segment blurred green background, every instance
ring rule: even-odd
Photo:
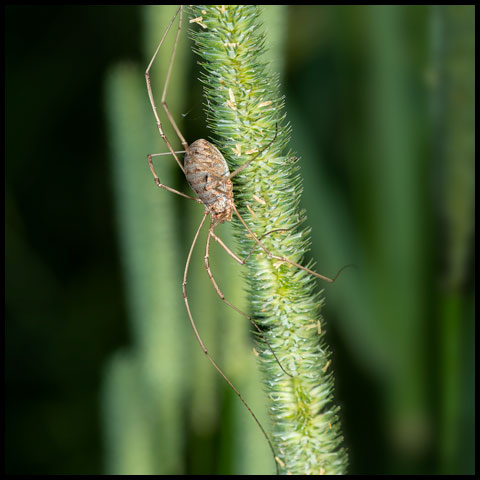
[[[246,411],[207,362],[190,329],[181,294],[183,267],[194,230],[202,217],[202,207],[155,187],[146,160],[147,153],[166,151],[156,129],[142,75],[175,8],[162,7],[51,7],[7,6],[6,11],[6,207],[6,472],[27,474],[174,473],[273,473],[273,462],[264,438]],[[273,6],[262,14],[268,25],[269,58],[281,74],[288,118],[293,128],[291,146],[300,158],[305,190],[303,201],[312,230],[312,252],[318,271],[331,276],[344,264],[355,263],[358,268],[345,271],[333,287],[319,283],[326,296],[326,317],[346,446],[350,453],[350,473],[474,473],[474,91],[474,6]],[[266,424],[264,405],[246,320],[228,310],[216,296],[203,268],[203,246],[196,248],[188,284],[193,313],[208,348]],[[196,62],[184,31],[167,100],[188,141],[208,136]],[[227,298],[246,311],[241,270],[222,250],[212,247],[212,269]],[[189,193],[173,159],[161,156],[156,163],[163,182]],[[156,98],[159,104],[166,63],[170,47],[167,43],[152,73]],[[231,245],[229,226],[222,226],[218,233]]]

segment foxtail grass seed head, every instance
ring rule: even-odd
[[[245,271],[252,313],[280,362],[293,376],[283,373],[269,349],[262,348],[260,338],[256,349],[263,376],[278,467],[284,474],[344,474],[348,462],[333,394],[333,367],[325,338],[325,324],[320,312],[323,301],[314,276],[279,259],[285,258],[300,265],[310,245],[309,228],[303,225],[306,219],[299,205],[302,188],[298,160],[287,148],[291,131],[284,110],[284,99],[279,94],[278,75],[270,72],[264,61],[265,36],[259,23],[259,7],[250,5],[197,5],[190,8],[191,36],[202,67],[201,79],[208,108],[208,126],[216,137],[216,144],[223,153],[231,172],[248,162],[252,155],[259,156],[233,179],[233,189],[237,208],[256,236],[260,237],[273,229],[283,229],[261,240],[275,257],[271,258],[258,247],[247,262]],[[255,239],[245,233],[245,227],[233,217],[240,255],[247,256],[255,245]],[[262,152],[275,134],[276,138],[270,147]]]

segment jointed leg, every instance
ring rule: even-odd
[[[152,160],[153,157],[165,155],[171,155],[167,152],[165,153],[149,154],[147,157],[149,166],[155,181],[158,187],[165,189],[171,192],[192,200],[199,202],[197,203],[202,203],[200,199],[192,197],[186,194],[176,190],[161,183],[159,178],[154,168]],[[175,152],[178,153],[183,153],[181,152]]]
[[[260,248],[262,248],[269,257],[283,262],[288,263],[309,273],[321,279],[329,282],[333,284],[342,271],[346,268],[352,265],[347,265],[341,268],[337,273],[333,279],[329,278],[290,260],[285,257],[272,254],[260,241],[260,240],[253,232],[248,226],[237,210],[236,205],[232,204],[235,213],[243,225],[250,234]],[[251,255],[252,251],[248,254]]]
[[[210,268],[209,261],[209,256],[210,238],[213,236],[220,240],[213,232],[214,229],[217,224],[212,221],[209,230],[207,237],[204,261],[205,259],[205,267],[207,271],[209,277],[217,293],[221,299],[223,301],[229,306],[236,311],[249,320],[255,328],[259,333],[267,345],[281,369],[288,376],[292,377],[292,375],[286,371],[280,362],[270,344],[266,338],[262,331],[252,317],[246,314],[228,301],[218,286],[214,278]],[[226,248],[228,252],[232,254],[236,260],[241,262],[224,244],[220,241],[222,245]]]
[[[220,238],[212,231],[211,235],[234,260],[241,265],[245,265],[248,260],[258,246],[258,244],[254,245],[244,259],[240,259],[234,252],[230,250]],[[291,227],[287,228],[280,228],[271,230],[259,237],[259,241],[260,240],[273,233],[280,232],[286,232],[294,228],[295,228],[296,224]]]
[[[261,430],[267,441],[275,458],[277,457],[272,443],[262,425],[240,393],[235,387],[209,354],[200,336],[193,319],[189,306],[186,287],[187,281],[188,270],[192,254],[200,232],[208,214],[208,211],[206,211],[194,237],[187,259],[185,267],[183,281],[182,285],[183,295],[189,319],[196,338],[209,361],[228,384],[240,399],[247,409]],[[278,475],[279,473],[277,462],[275,463]]]
[[[183,11],[182,6],[180,6],[167,28],[147,68],[145,74],[148,94],[156,121],[159,133],[182,170],[185,173],[183,165],[180,161],[170,143],[163,130],[162,124],[156,106],[152,90],[150,76],[150,70],[153,63],[165,38],[169,31],[176,17],[180,12],[179,21],[179,25],[175,42],[171,57],[166,81],[164,87],[162,98],[162,104],[166,112],[168,117],[171,122],[185,149],[188,150],[188,145],[178,129],[166,106],[165,98],[171,71],[181,29],[181,24]]]
[[[275,133],[273,138],[266,147],[265,147],[252,158],[243,164],[231,173],[227,177],[223,177],[212,186],[212,189],[219,184],[225,182],[230,179],[231,179],[246,168],[273,144],[277,136],[278,130],[278,123],[275,126]]]
[[[162,95],[161,102],[164,109],[176,133],[180,140],[182,145],[187,152],[188,150],[188,144],[183,136],[180,131],[173,117],[169,111],[168,106],[166,102],[166,96],[169,83],[174,60],[182,26],[183,8],[184,7],[180,6],[180,12],[179,23],[176,37],[170,60],[167,74]]]

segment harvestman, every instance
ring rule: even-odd
[[[275,232],[284,232],[290,229],[277,229],[269,231],[259,238],[253,233],[237,210],[233,200],[233,185],[231,179],[247,167],[273,144],[277,135],[277,128],[271,141],[252,158],[231,173],[224,158],[218,149],[208,141],[201,139],[188,145],[169,110],[166,101],[166,95],[182,24],[183,9],[180,5],[165,31],[145,72],[147,90],[159,132],[170,152],[153,154],[148,154],[148,164],[158,187],[205,205],[205,211],[190,248],[185,267],[182,286],[184,299],[190,322],[197,340],[208,359],[240,399],[256,422],[267,440],[276,460],[277,474],[279,461],[269,437],[260,422],[239,392],[209,354],[200,336],[193,319],[188,300],[186,288],[188,270],[192,254],[200,232],[209,214],[211,219],[205,247],[205,267],[209,277],[219,297],[229,306],[248,319],[260,334],[284,373],[291,376],[282,366],[262,331],[252,318],[237,308],[227,300],[215,281],[209,265],[209,255],[210,239],[213,237],[231,257],[241,265],[245,264],[257,246],[261,248],[269,258],[288,263],[332,284],[343,269],[343,267],[332,280],[284,257],[273,254],[261,243],[261,239]],[[183,151],[174,151],[163,130],[152,91],[149,71],[177,15],[179,19],[177,33],[171,55],[161,101],[162,106],[184,149]],[[215,227],[222,223],[231,221],[234,213],[254,240],[255,244],[246,257],[242,259],[232,252],[214,232]],[[152,157],[172,154],[192,189],[199,197],[195,198],[161,183],[152,163]],[[183,165],[178,157],[177,153],[185,153]]]

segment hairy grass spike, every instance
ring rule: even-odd
[[[278,96],[278,77],[269,73],[263,61],[265,40],[258,24],[258,7],[245,5],[229,6],[192,6],[191,19],[195,19],[192,36],[203,67],[202,80],[208,107],[207,114],[209,126],[218,138],[217,144],[225,156],[232,172],[248,161],[252,152],[259,151],[266,145],[278,126],[278,137],[273,145],[234,178],[234,191],[239,211],[258,238],[273,229],[283,229],[284,233],[263,239],[269,251],[300,264],[309,246],[308,228],[300,227],[305,218],[298,206],[302,189],[296,156],[284,153],[289,140],[290,128],[285,122],[282,97]],[[325,330],[320,312],[323,300],[316,289],[315,279],[307,272],[271,259],[257,248],[247,263],[247,276],[252,311],[256,320],[262,327],[281,363],[294,374],[294,378],[285,375],[267,350],[258,356],[269,401],[269,411],[273,427],[272,436],[282,473],[303,474],[342,474],[346,471],[347,455],[343,447],[337,408],[333,402],[333,375],[329,351],[324,340]],[[238,220],[234,219],[240,254],[244,257],[251,254],[254,243]]]

